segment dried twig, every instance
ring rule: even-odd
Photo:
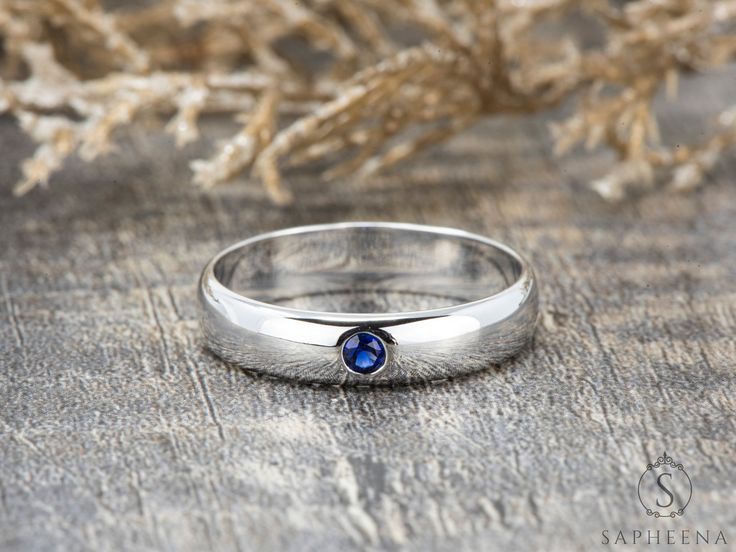
[[[116,129],[130,125],[144,113],[158,113],[169,118],[166,128],[181,146],[198,138],[197,119],[203,114],[224,111],[245,122],[242,130],[219,146],[209,159],[191,162],[196,182],[209,187],[253,168],[273,200],[284,204],[294,197],[282,182],[281,169],[328,157],[334,162],[326,177],[379,172],[459,132],[481,118],[498,114],[532,114],[577,97],[577,111],[567,120],[552,126],[559,154],[579,144],[613,149],[620,161],[591,186],[606,199],[622,199],[632,187],[651,188],[664,179],[672,190],[695,188],[723,152],[736,144],[736,107],[724,112],[714,133],[701,144],[668,149],[662,145],[652,102],[663,85],[674,95],[678,74],[724,65],[736,54],[736,0],[637,0],[623,6],[604,0],[501,0],[477,2],[466,0],[312,0],[296,4],[282,0],[163,0],[157,5],[106,13],[97,0],[51,0],[47,2],[4,1],[0,6],[0,28],[4,55],[0,68],[0,112],[11,112],[39,146],[31,159],[22,164],[23,178],[15,190],[19,195],[46,181],[75,152],[88,161],[110,150]],[[601,42],[588,46],[568,22],[573,15],[601,28]],[[284,126],[286,113],[301,116]],[[559,30],[551,39],[550,23]]]

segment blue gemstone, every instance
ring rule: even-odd
[[[358,332],[345,341],[342,348],[342,357],[346,365],[350,371],[360,374],[367,375],[375,373],[383,367],[386,361],[386,351],[384,343],[377,337],[372,334],[365,332]]]

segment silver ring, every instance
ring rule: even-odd
[[[497,365],[520,351],[533,335],[538,311],[537,287],[531,266],[511,248],[481,236],[454,229],[410,224],[361,222],[305,226],[267,233],[242,241],[216,255],[205,267],[199,285],[202,329],[207,346],[223,359],[256,372],[307,382],[333,384],[393,384],[447,378]]]

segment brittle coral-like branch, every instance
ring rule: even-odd
[[[619,161],[590,186],[607,199],[620,199],[633,189],[648,189],[668,180],[671,190],[694,189],[724,151],[736,145],[736,107],[725,110],[711,136],[699,144],[668,147],[660,135],[653,103],[662,88],[674,95],[679,74],[721,67],[736,56],[736,0],[638,0],[622,4],[613,0],[314,0],[297,3],[280,0],[162,0],[156,4],[106,11],[97,0],[50,0],[46,2],[7,0],[0,5],[0,112],[10,112],[39,147],[21,167],[23,175],[15,190],[19,195],[48,180],[73,153],[88,161],[111,150],[117,131],[152,113],[167,120],[165,127],[179,147],[199,138],[198,118],[209,113],[226,113],[242,123],[242,129],[218,146],[209,159],[192,161],[195,182],[208,187],[252,170],[276,203],[288,203],[294,196],[282,180],[283,169],[328,159],[327,178],[353,173],[367,175],[383,170],[467,128],[481,118],[499,114],[528,115],[571,101],[578,107],[568,119],[553,125],[552,131],[559,154],[581,144],[587,148],[606,147],[614,151]],[[580,29],[596,29],[594,39]]]

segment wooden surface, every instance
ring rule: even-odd
[[[324,184],[307,173],[290,176],[299,204],[287,210],[271,206],[255,184],[235,183],[204,194],[189,185],[188,156],[206,150],[206,143],[178,153],[165,135],[140,128],[123,140],[124,149],[89,166],[74,160],[46,189],[15,200],[8,195],[20,160],[31,148],[9,119],[0,121],[0,410],[0,550],[352,550],[603,550],[601,530],[682,528],[721,530],[736,543],[736,482],[734,424],[736,397],[736,159],[732,153],[720,163],[704,190],[688,195],[649,194],[615,207],[603,203],[585,187],[611,161],[606,153],[579,153],[562,160],[552,159],[545,120],[486,122],[431,154],[363,188],[351,183]],[[195,283],[204,262],[222,246],[260,231],[308,223],[360,219],[394,220],[455,226],[496,237],[524,251],[537,267],[544,315],[532,349],[507,366],[450,382],[393,389],[316,388],[258,377],[225,365],[202,349],[196,324]],[[664,450],[686,465],[695,490],[685,516],[675,521],[646,518],[635,492],[643,467]],[[734,74],[686,83],[679,103],[664,109],[663,133],[671,140],[697,137],[708,113],[735,95]],[[208,142],[227,134],[220,122],[205,124]]]

